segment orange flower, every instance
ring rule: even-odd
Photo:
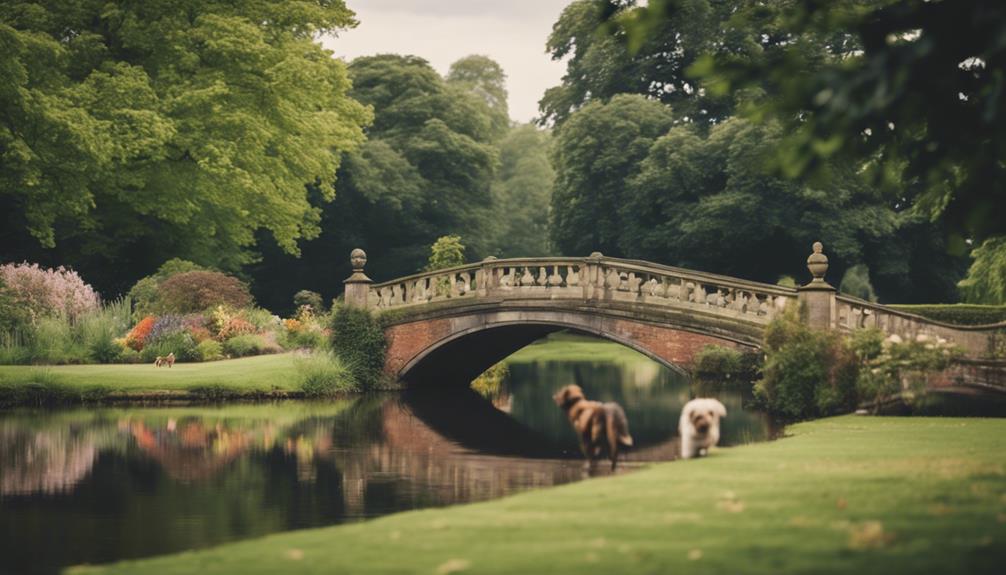
[[[153,316],[147,316],[137,323],[126,336],[126,344],[131,348],[137,351],[142,350],[146,341],[157,319]]]

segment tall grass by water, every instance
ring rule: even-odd
[[[17,330],[12,333],[0,334],[0,364],[18,365],[35,364],[76,364],[110,362],[118,356],[119,348],[114,339],[129,329],[131,306],[128,299],[120,299],[106,303],[99,308],[82,314],[74,319],[65,316],[43,317],[37,320],[33,328]]]

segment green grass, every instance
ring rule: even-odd
[[[109,394],[135,395],[177,392],[193,392],[197,395],[211,397],[231,397],[237,395],[251,395],[265,392],[298,390],[300,385],[293,354],[278,354],[230,360],[199,363],[177,363],[171,368],[156,368],[150,364],[116,365],[78,365],[38,367],[34,366],[0,366],[0,405],[5,398],[17,397],[19,391],[34,389],[42,395],[48,390],[64,394],[78,395],[92,392],[103,396]],[[33,401],[7,401],[7,403],[37,403]]]
[[[546,362],[587,361],[625,363],[634,363],[647,359],[645,355],[620,344],[614,344],[610,341],[591,336],[586,336],[564,332],[557,332],[521,349],[505,359],[505,363],[531,363]]]
[[[709,458],[662,464],[613,478],[601,478],[484,503],[398,514],[359,524],[293,532],[204,550],[109,566],[76,568],[73,573],[129,574],[402,573],[766,573],[999,573],[1006,558],[1006,420],[933,418],[881,418],[848,416],[795,425],[791,436],[775,442],[718,450]]]

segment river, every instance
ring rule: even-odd
[[[406,392],[377,394],[320,402],[294,401],[213,405],[119,406],[47,410],[13,410],[0,413],[0,574],[56,573],[64,566],[106,562],[195,549],[278,532],[362,520],[400,511],[478,501],[609,473],[606,465],[585,466],[571,428],[550,395],[567,382],[579,384],[591,399],[618,402],[625,407],[636,446],[615,473],[628,473],[651,462],[676,458],[676,425],[681,406],[697,392],[685,376],[616,344],[558,335],[517,353],[496,376],[477,382],[477,389],[433,383]],[[714,386],[701,394],[719,396],[730,412],[723,422],[721,446],[768,439],[778,431],[763,414],[745,409],[741,393]]]

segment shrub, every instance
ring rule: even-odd
[[[185,362],[200,361],[202,357],[198,354],[196,343],[188,332],[176,332],[161,337],[155,340],[149,340],[142,350],[141,355],[144,362],[152,362],[159,356],[166,356],[172,352],[178,362]]]
[[[117,361],[121,363],[132,364],[141,363],[143,360],[141,353],[129,347],[120,347],[120,352]]]
[[[967,275],[958,285],[966,301],[970,303],[997,304],[1006,304],[1006,236],[998,236],[986,240],[972,251],[971,256],[974,260],[968,271]]]
[[[839,291],[860,299],[872,302],[877,302],[877,296],[870,280],[869,269],[865,264],[858,264],[847,269],[840,282]]]
[[[12,335],[16,332],[27,330],[31,324],[31,316],[27,308],[18,301],[16,293],[5,285],[0,275],[0,335]]]
[[[7,293],[7,297],[12,298],[33,323],[43,317],[63,317],[72,321],[84,313],[96,310],[101,306],[98,295],[91,286],[85,283],[76,272],[63,267],[49,269],[25,262],[21,264],[10,264],[0,265],[0,277]]]
[[[239,317],[232,317],[219,329],[218,336],[218,340],[226,340],[237,336],[254,334],[258,331],[253,324]]]
[[[138,280],[130,290],[128,295],[134,304],[134,320],[138,320],[147,315],[155,315],[163,312],[160,304],[158,290],[160,283],[175,275],[192,271],[204,271],[208,269],[189,261],[175,258],[167,261],[153,274]]]
[[[454,235],[440,236],[431,247],[428,263],[424,270],[431,271],[459,266],[464,264],[464,251],[465,247],[461,242],[460,236]]]
[[[339,357],[331,353],[313,353],[297,361],[297,369],[300,380],[300,388],[307,397],[324,397],[357,390],[357,384],[352,372]]]
[[[324,348],[327,344],[327,339],[324,333],[320,330],[303,330],[296,332],[287,332],[284,346],[288,349],[310,349],[312,350]]]
[[[157,319],[152,316],[147,316],[141,320],[130,330],[125,339],[127,346],[137,351],[141,351],[147,341]]]
[[[922,316],[937,321],[959,325],[985,325],[1006,322],[1006,305],[945,304],[933,304],[929,305],[889,305],[894,309]]]
[[[186,330],[186,326],[185,317],[178,315],[171,314],[162,316],[156,318],[151,328],[147,339],[152,341],[160,339],[166,336],[172,335]]]
[[[309,306],[313,312],[322,314],[325,313],[324,305],[322,297],[319,293],[308,290],[300,290],[293,296],[293,302],[295,307],[298,311],[305,306]]]
[[[267,342],[260,335],[250,334],[236,336],[226,340],[223,344],[223,350],[228,356],[235,357],[242,357],[261,354],[267,347]]]
[[[184,313],[199,312],[221,305],[237,309],[243,308],[253,304],[247,285],[236,278],[216,271],[190,271],[171,276],[159,284],[157,292],[158,308],[162,313]]]
[[[196,346],[196,352],[198,357],[198,361],[213,361],[223,359],[223,346],[217,341],[210,339],[206,339],[199,342]]]
[[[387,345],[382,327],[379,322],[368,310],[343,306],[333,309],[331,327],[331,344],[334,351],[352,372],[359,386],[364,389],[374,387],[380,380],[383,373]]]
[[[698,353],[695,358],[694,370],[698,375],[729,378],[740,374],[742,368],[743,354],[739,351],[731,348],[715,345],[705,345]]]
[[[856,383],[858,364],[855,354],[842,336],[835,332],[811,329],[801,322],[793,311],[771,321],[767,328],[765,339],[766,357],[762,378],[755,387],[756,395],[770,411],[787,419],[804,419],[851,410],[857,404]]]
[[[925,388],[930,374],[944,370],[960,355],[960,350],[942,338],[919,334],[915,339],[903,340],[900,336],[892,335],[884,338],[878,329],[872,334],[856,341],[857,352],[864,364],[858,379],[858,392],[864,401],[875,402],[900,395],[904,399],[910,401]]]
[[[253,325],[258,332],[271,331],[279,328],[281,324],[280,319],[269,311],[261,308],[249,308],[241,310],[239,316],[244,320]]]

